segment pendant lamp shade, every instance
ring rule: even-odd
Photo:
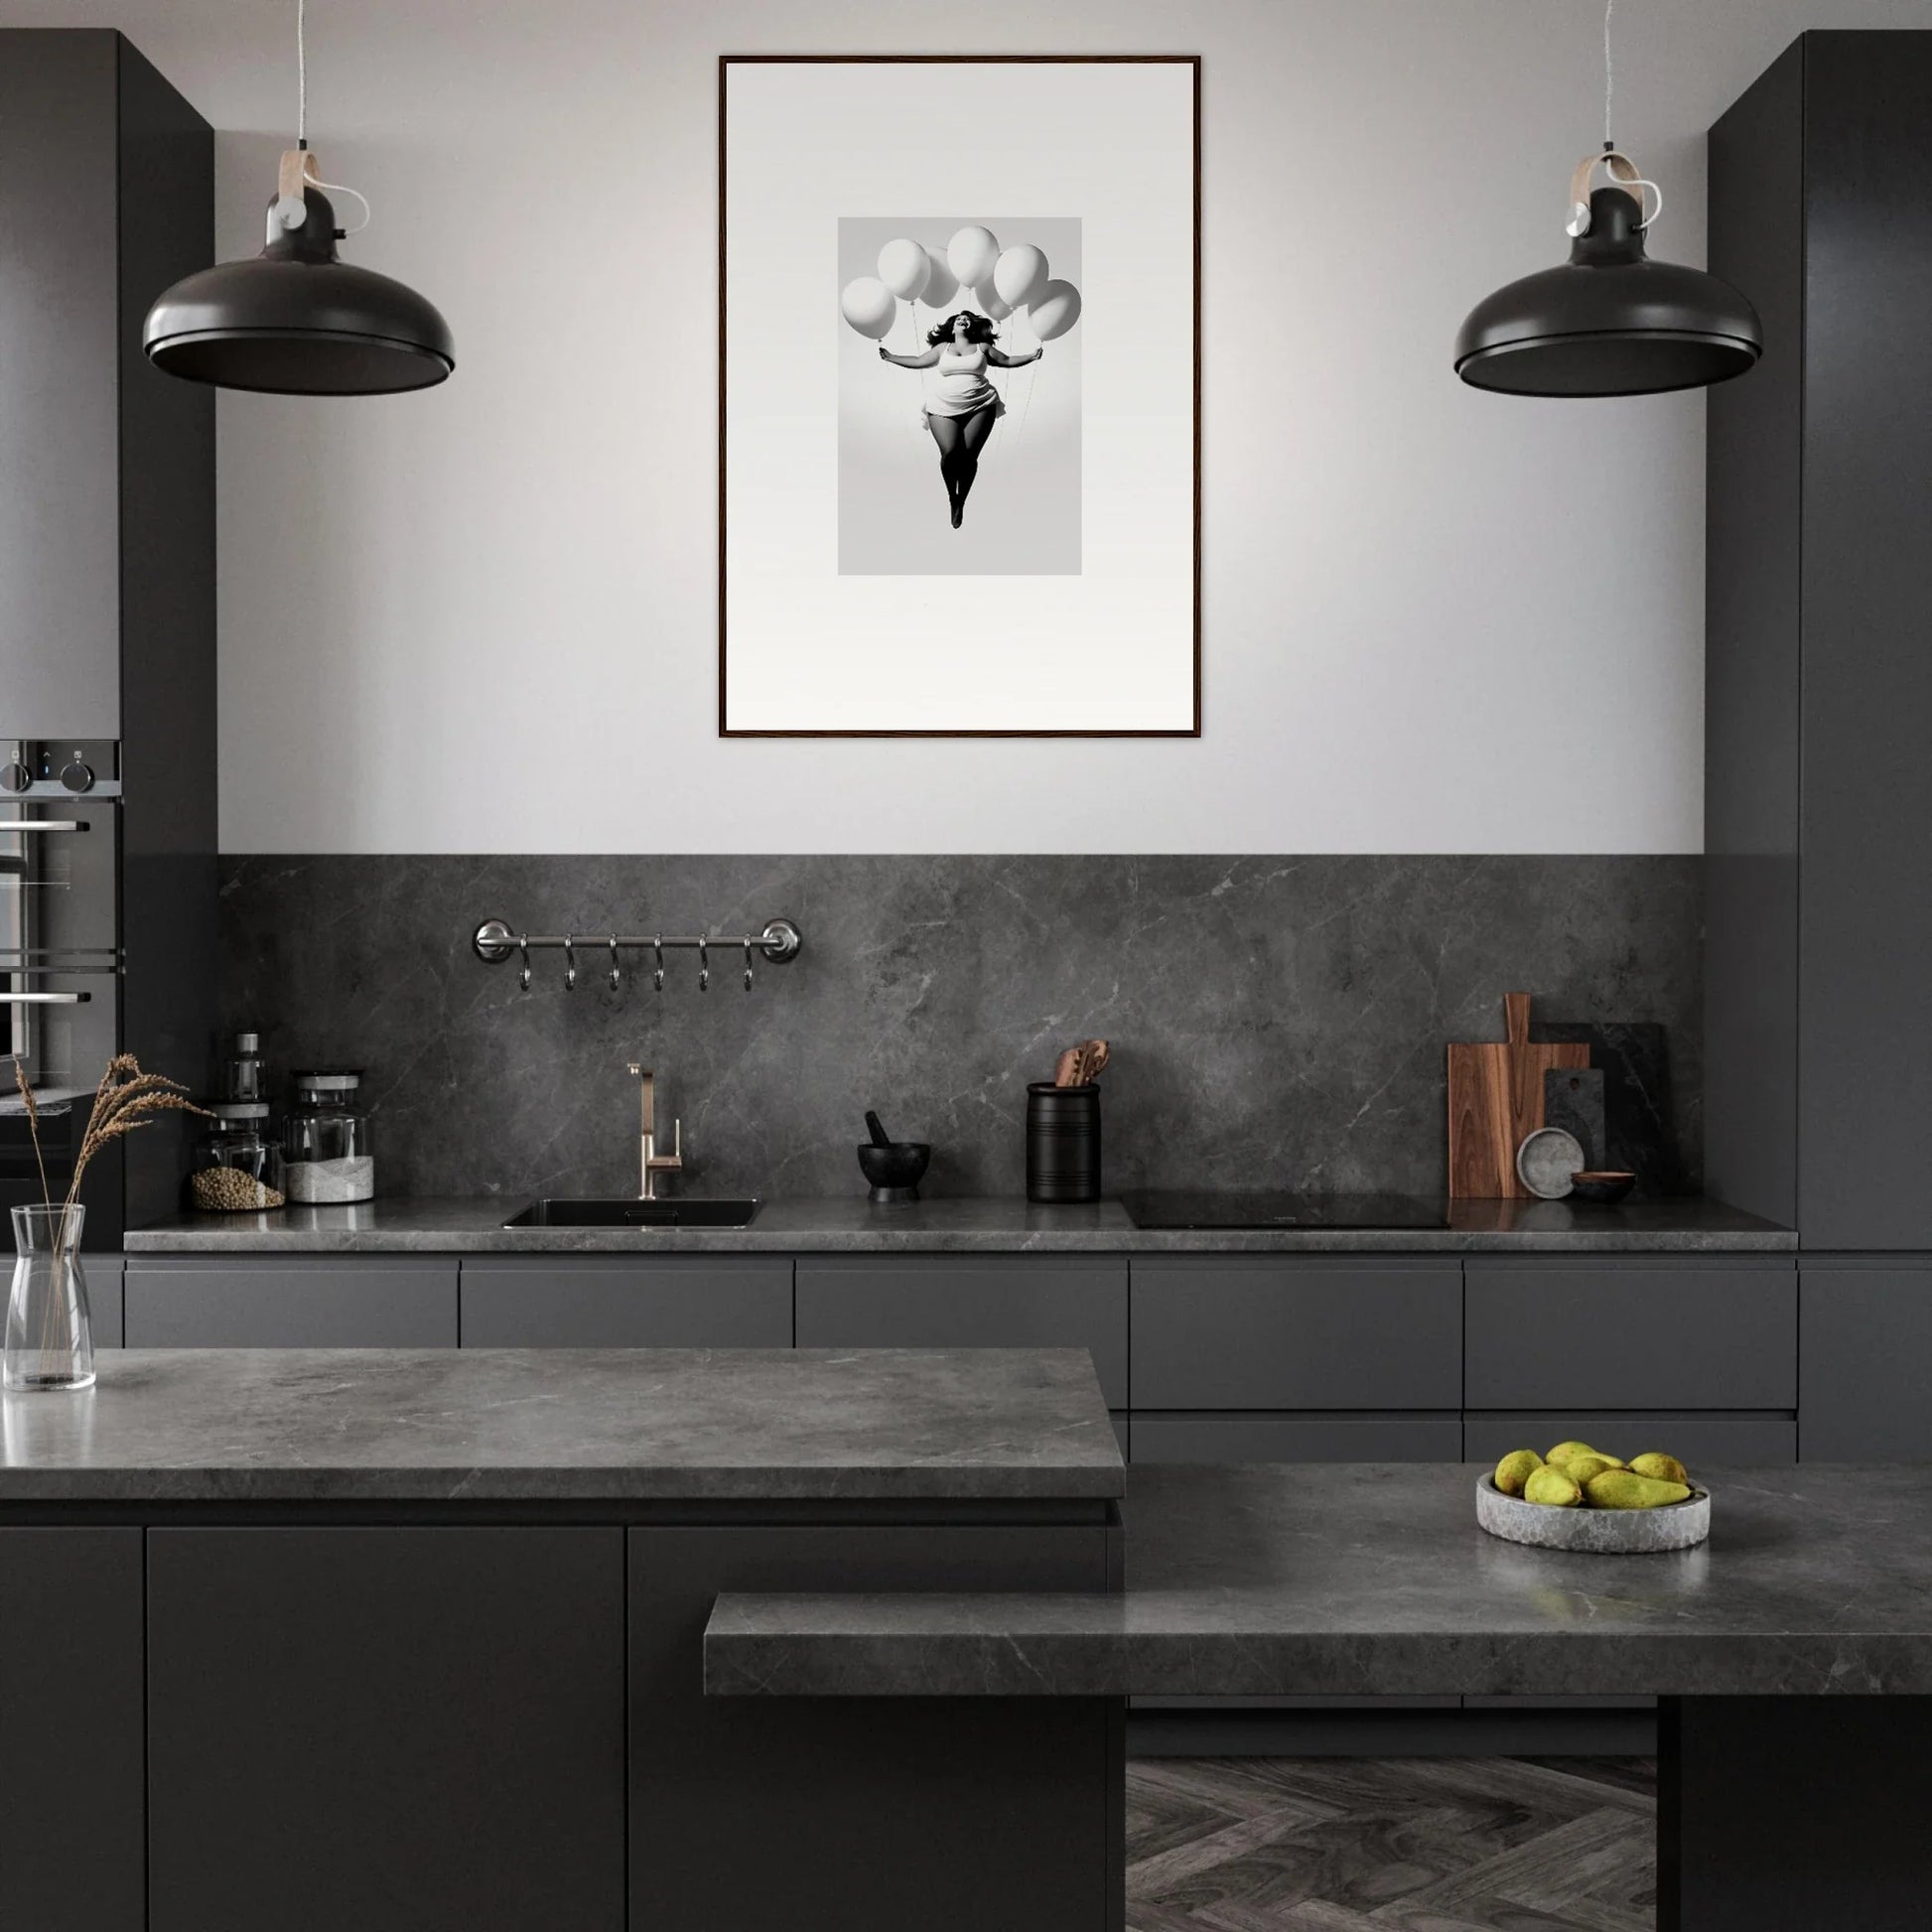
[[[429,301],[396,279],[339,260],[334,208],[312,178],[301,182],[302,225],[290,230],[271,212],[270,238],[254,259],[222,263],[189,276],[162,293],[149,312],[144,331],[145,353],[158,368],[183,378],[234,389],[293,394],[376,394],[420,388],[442,382],[454,368],[453,341],[446,321]]]
[[[1575,236],[1569,262],[1509,284],[1480,302],[1462,324],[1454,348],[1454,368],[1464,382],[1489,391],[1552,397],[1600,397],[1662,392],[1715,384],[1750,370],[1762,352],[1762,335],[1757,315],[1746,297],[1715,275],[1647,257],[1639,201],[1620,187],[1608,186],[1590,193],[1586,231]]]

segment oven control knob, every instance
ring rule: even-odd
[[[0,789],[10,792],[23,792],[30,788],[32,781],[32,774],[24,764],[17,760],[13,760],[0,767]]]
[[[95,781],[95,775],[91,767],[83,761],[76,759],[65,765],[61,773],[61,781],[69,792],[84,793],[91,790]]]

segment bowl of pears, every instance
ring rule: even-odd
[[[1475,1494],[1479,1527],[1500,1538],[1543,1548],[1598,1554],[1641,1554],[1680,1550],[1700,1544],[1709,1537],[1711,1497],[1674,1454],[1652,1450],[1624,1460],[1580,1441],[1565,1441],[1543,1455],[1532,1449],[1515,1449],[1502,1457],[1493,1472],[1480,1476]]]

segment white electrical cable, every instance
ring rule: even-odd
[[[1604,141],[1606,150],[1613,145],[1612,128],[1613,70],[1611,43],[1611,23],[1614,0],[1606,0],[1603,27],[1603,44],[1605,76],[1604,97]]]
[[[356,200],[362,208],[362,218],[356,227],[341,231],[345,235],[359,234],[368,226],[372,217],[372,210],[368,200],[358,191],[345,185],[315,180],[313,185],[331,194],[345,194]]]

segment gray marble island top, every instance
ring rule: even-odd
[[[126,1234],[124,1246],[131,1255],[472,1253],[1754,1253],[1795,1251],[1796,1233],[1711,1199],[1690,1198],[1607,1206],[1560,1201],[1424,1202],[1442,1221],[1435,1227],[1142,1230],[1115,1199],[1082,1206],[1037,1206],[1016,1197],[936,1197],[903,1205],[874,1206],[862,1196],[766,1201],[749,1226],[739,1229],[503,1227],[525,1200],[503,1195],[455,1199],[400,1197],[351,1206],[292,1207],[261,1214],[181,1215]]]
[[[648,1501],[1086,1501],[1120,1496],[1125,1470],[1089,1357],[1080,1350],[104,1350],[91,1392],[10,1396],[0,1403],[0,1511],[13,1504],[351,1503],[591,1503]]]
[[[1713,1537],[1694,1551],[1629,1557],[1561,1554],[1494,1540],[1473,1522],[1474,1465],[1313,1464],[1235,1467],[1134,1467],[1126,1506],[1126,1589],[1124,1595],[720,1595],[706,1637],[706,1687],[712,1695],[1723,1695],[1932,1694],[1932,1467],[1824,1465],[1774,1470],[1698,1472],[1713,1492]]]

